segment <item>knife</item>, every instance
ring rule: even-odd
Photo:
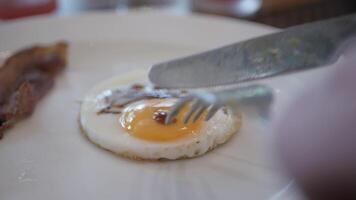
[[[327,65],[336,61],[340,54],[339,48],[348,39],[356,33],[356,14],[310,23],[289,28],[283,31],[233,44],[190,56],[174,60],[153,65],[149,73],[149,79],[155,85],[168,88],[183,88],[204,87],[233,84],[265,78],[287,73],[314,68]]]

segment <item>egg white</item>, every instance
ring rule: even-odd
[[[213,149],[217,146],[224,143],[236,133],[240,127],[241,123],[241,116],[235,114],[229,109],[225,114],[223,110],[219,110],[208,122],[204,122],[197,134],[177,140],[165,142],[158,142],[148,141],[134,137],[127,133],[121,126],[119,122],[120,115],[116,114],[104,114],[98,115],[97,111],[103,107],[103,96],[110,91],[110,89],[122,87],[117,80],[113,79],[97,86],[85,97],[82,103],[80,113],[80,125],[84,134],[94,143],[103,148],[123,156],[135,159],[147,159],[151,160],[164,159],[175,159],[196,157],[204,154],[208,151]]]

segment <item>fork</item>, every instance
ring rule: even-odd
[[[169,112],[165,120],[165,124],[170,124],[173,120],[176,115],[180,112],[183,107],[189,103],[191,103],[189,110],[185,114],[183,121],[185,124],[188,123],[191,118],[193,123],[197,121],[204,112],[204,111],[208,111],[205,117],[205,121],[210,120],[219,109],[225,106],[228,106],[233,108],[237,107],[239,102],[247,101],[250,103],[258,104],[260,102],[266,102],[271,103],[273,99],[273,92],[271,88],[265,85],[258,84],[252,85],[230,89],[214,91],[200,91],[194,92],[188,95],[177,101]]]

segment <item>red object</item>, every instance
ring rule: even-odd
[[[56,8],[56,0],[0,0],[0,19],[11,19],[21,17],[29,16],[47,13],[54,11]]]

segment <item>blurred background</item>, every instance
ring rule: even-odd
[[[356,11],[356,1],[352,0],[0,0],[0,20],[8,20],[35,15],[52,13],[58,15],[67,15],[76,14],[82,12],[97,10],[115,10],[119,12],[134,8],[160,7],[179,14],[185,14],[190,12],[205,13],[226,16],[234,18],[240,18],[270,25],[281,28],[283,28],[307,22],[328,18],[351,13]]]

